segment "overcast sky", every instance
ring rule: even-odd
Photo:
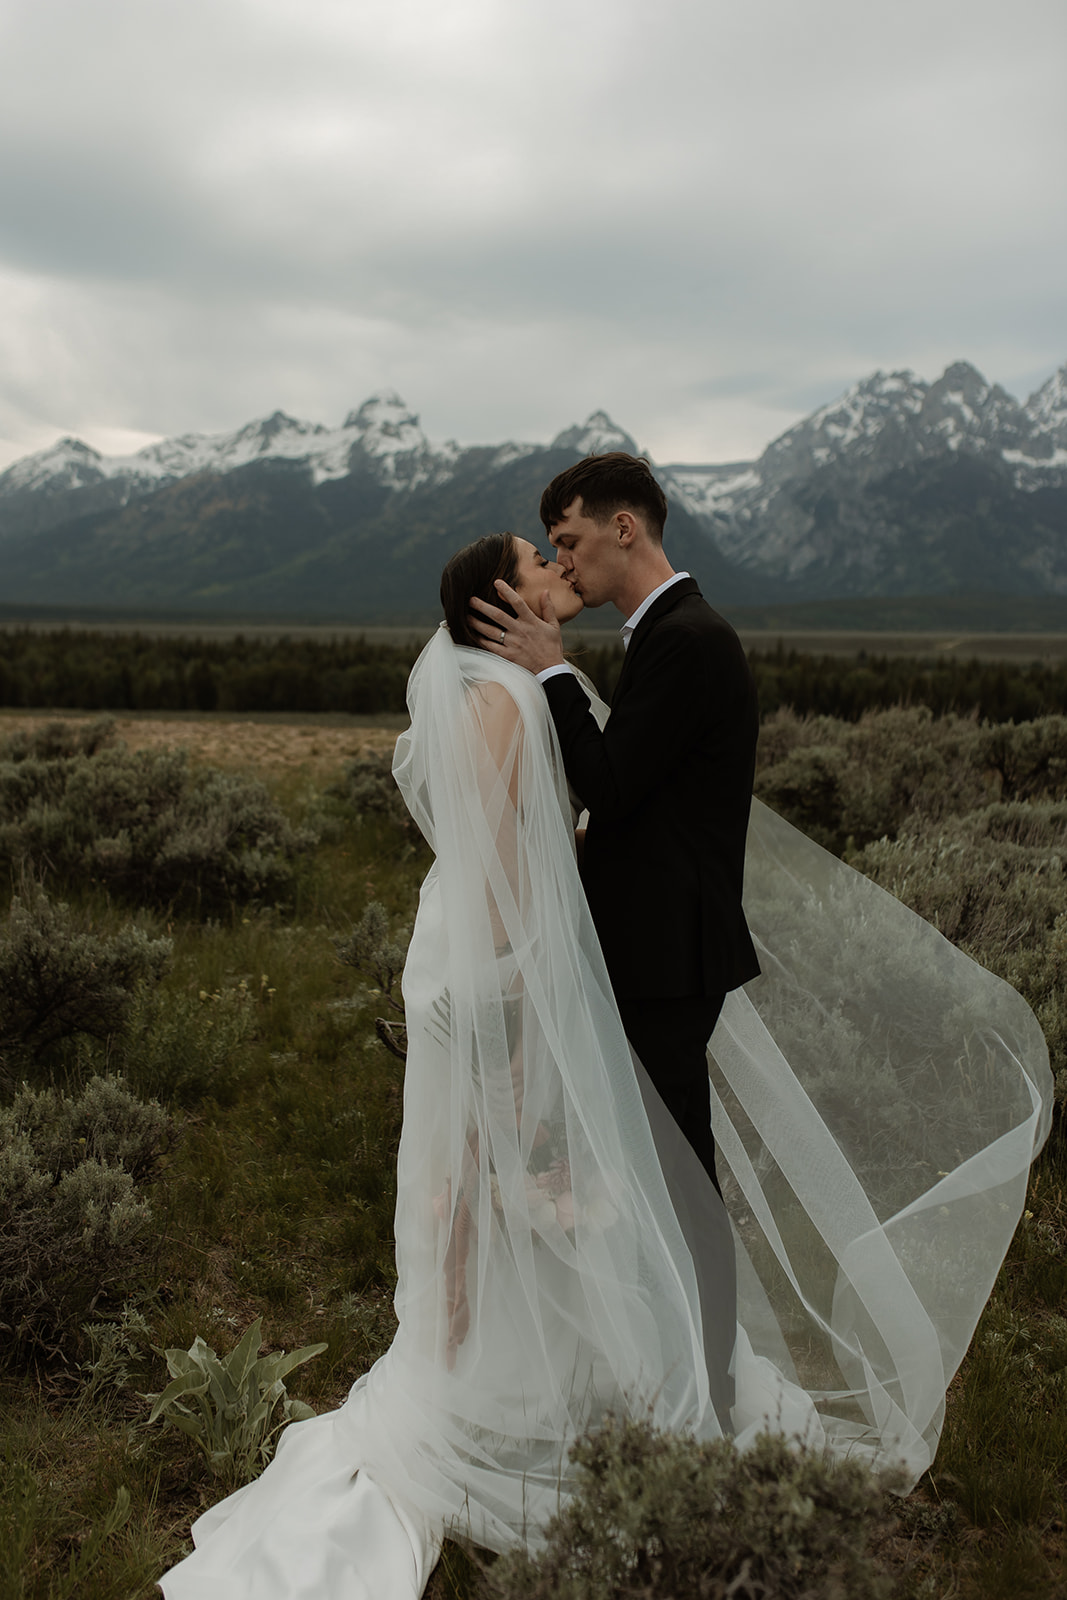
[[[874,369],[910,367],[929,380],[962,357],[1023,399],[1067,358],[1067,73],[1067,4],[1059,0],[585,0],[0,0],[0,466],[69,432],[113,453],[174,433],[224,431],[277,409],[332,425],[379,388],[398,389],[434,441],[540,440],[603,407],[660,460],[728,460],[754,455],[784,427]]]

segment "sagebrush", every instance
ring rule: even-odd
[[[40,885],[25,876],[0,926],[0,1096],[20,1081],[49,1082],[54,1072],[71,1066],[70,1042],[82,1037],[105,1041],[124,1030],[138,994],[158,983],[172,951],[171,940],[150,938],[143,930],[128,924],[111,936],[94,931],[90,917],[50,898]]]
[[[485,1575],[481,1592],[486,1600],[708,1600],[811,1600],[816,1596],[848,1600],[882,1600],[890,1594],[890,1582],[870,1551],[870,1540],[891,1521],[882,1485],[861,1464],[835,1461],[795,1441],[767,1433],[742,1452],[728,1439],[705,1443],[657,1430],[646,1422],[610,1421],[577,1443],[570,1452],[577,1483],[573,1498],[547,1528],[543,1551],[506,1553]]]
[[[158,1105],[140,1103],[118,1080],[95,1078],[76,1096],[24,1088],[0,1114],[0,1366],[32,1356],[69,1358],[83,1346],[83,1324],[119,1302],[140,1280],[153,1251],[152,1212],[144,1189],[178,1134],[175,1123]]]
[[[294,827],[260,781],[211,769],[195,770],[182,749],[128,750],[104,730],[91,748],[69,753],[58,731],[36,743],[31,735],[10,739],[0,749],[0,859],[19,867],[35,866],[68,885],[98,884],[122,898],[204,916],[226,911],[235,904],[282,902],[292,893],[295,860],[316,843],[313,829]]]

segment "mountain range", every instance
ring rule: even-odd
[[[126,457],[108,457],[69,437],[0,473],[0,604],[228,615],[298,616],[355,622],[422,622],[436,615],[439,572],[450,551],[491,528],[542,538],[536,511],[541,489],[555,473],[587,453],[638,447],[603,411],[561,432],[547,445],[432,446],[399,396],[387,392],[368,399],[335,429],[276,413],[227,435],[168,438]],[[671,504],[666,540],[672,561],[693,571],[713,601],[738,605],[893,596],[1067,596],[1067,362],[1023,405],[963,361],[929,384],[910,372],[875,373],[782,434],[754,462],[655,465]]]

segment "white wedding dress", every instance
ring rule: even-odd
[[[627,1047],[578,875],[565,776],[542,690],[529,674],[484,652],[454,647],[443,626],[420,656],[409,681],[410,731],[398,740],[395,777],[436,858],[424,884],[403,981],[409,1044],[398,1168],[396,1340],[338,1411],[288,1427],[265,1474],[196,1521],[195,1552],[160,1580],[167,1600],[415,1600],[423,1591],[445,1533],[496,1549],[538,1538],[570,1490],[568,1446],[609,1410],[704,1438],[730,1432],[742,1446],[762,1427],[920,1475],[935,1453],[947,1386],[965,1351],[1022,1209],[1028,1167],[1047,1132],[1052,1090],[1043,1038],[1025,1002],[902,905],[756,804],[750,834],[745,900],[764,975],[728,998],[708,1054],[724,1207]]]

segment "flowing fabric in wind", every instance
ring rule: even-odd
[[[627,1046],[577,871],[567,783],[543,692],[531,675],[484,652],[455,647],[442,627],[420,656],[409,681],[410,730],[398,740],[394,771],[406,802],[437,858],[424,883],[404,974],[408,1043],[396,1219],[398,1334],[339,1411],[288,1428],[268,1471],[195,1524],[196,1552],[162,1581],[168,1600],[286,1600],[421,1594],[443,1531],[498,1549],[537,1539],[569,1490],[567,1449],[609,1409],[704,1438],[732,1432],[742,1445],[762,1426],[920,1475],[936,1450],[947,1385],[966,1348],[1023,1206],[1028,1167],[1047,1131],[1052,1091],[1043,1036],[1024,1001],[898,902],[756,803],[750,831],[745,900],[764,975],[728,998],[709,1050],[713,1116],[726,1209]],[[638,943],[656,940],[655,925],[631,930]],[[731,1347],[733,1394],[721,1369]]]
[[[1029,1166],[1049,1132],[1053,1089],[1044,1037],[1028,1005],[1011,986],[976,964],[909,908],[825,851],[759,802],[754,802],[746,859],[746,908],[764,975],[728,998],[711,1043],[712,1119],[738,1254],[739,1368],[751,1350],[812,1396],[830,1447],[884,1462],[899,1461],[912,1482],[933,1460],[943,1420],[945,1392],[965,1353],[1024,1205]]]

